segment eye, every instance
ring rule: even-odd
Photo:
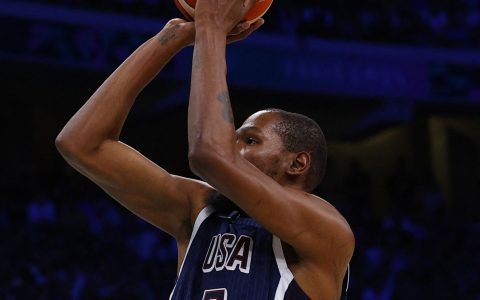
[[[259,144],[257,143],[259,142],[254,139],[250,137],[246,138],[246,144],[248,145],[252,145]]]

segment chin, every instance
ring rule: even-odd
[[[223,195],[216,191],[215,191],[210,194],[210,195],[207,201],[208,205],[213,207],[216,211],[222,214],[228,214],[234,211],[238,211],[243,213],[243,211],[232,201]]]

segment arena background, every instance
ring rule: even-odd
[[[267,24],[249,40],[228,47],[229,79],[237,124],[257,109],[275,107],[303,113],[315,119],[323,128],[329,142],[329,163],[326,179],[316,193],[332,202],[348,219],[356,235],[356,250],[351,265],[350,299],[480,299],[480,170],[480,0],[365,1],[347,0],[277,0],[266,16]],[[171,238],[131,214],[67,165],[55,150],[54,139],[65,123],[124,58],[144,41],[161,29],[168,19],[180,16],[171,0],[0,0],[1,164],[0,199],[0,299],[167,299],[175,281],[176,247]],[[192,49],[185,49],[140,96],[127,122],[121,138],[172,173],[191,177],[187,160],[187,105]]]

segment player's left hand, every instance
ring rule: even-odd
[[[176,33],[183,41],[184,46],[193,45],[195,40],[195,23],[178,18],[169,21],[165,26],[163,30],[168,30],[177,26],[182,30]],[[249,36],[266,22],[262,18],[251,24],[247,22],[242,22],[236,25],[230,32],[227,37],[227,42],[228,44],[243,40]]]

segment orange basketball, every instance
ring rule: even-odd
[[[245,17],[245,20],[252,23],[260,18],[267,12],[271,5],[273,0],[257,0],[253,7],[248,11]],[[195,7],[197,0],[174,0],[175,4],[185,17],[189,21],[193,21],[195,13]]]

